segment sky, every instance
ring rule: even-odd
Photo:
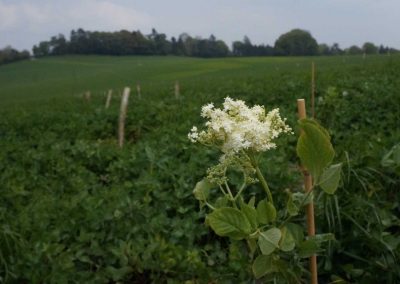
[[[207,37],[211,34],[231,45],[232,41],[241,40],[246,35],[251,39],[252,43],[273,45],[276,39],[282,34],[294,28],[308,30],[319,42],[328,44],[339,43],[342,48],[355,44],[360,46],[366,41],[386,45],[400,49],[400,0],[195,0],[65,0],[0,0],[0,48],[10,45],[18,49],[31,49],[33,45],[44,40],[49,40],[51,36],[61,33],[68,37],[72,29],[82,28],[86,30],[115,31],[123,29],[130,30],[139,30],[148,35],[153,27],[159,32],[167,33],[168,38],[186,32],[193,36]]]

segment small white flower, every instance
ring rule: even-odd
[[[209,117],[210,113],[211,113],[213,108],[214,108],[214,106],[211,102],[210,104],[208,104],[202,107],[201,116],[205,118]]]
[[[279,109],[274,109],[267,113],[263,106],[256,105],[250,108],[241,100],[234,100],[229,97],[226,97],[222,109],[213,107],[215,105],[211,103],[202,107],[201,116],[209,120],[205,124],[206,129],[198,133],[197,127],[193,127],[191,131],[188,135],[189,141],[217,145],[226,154],[232,154],[237,153],[242,150],[251,150],[257,152],[262,152],[277,147],[273,141],[283,133],[291,133],[291,129],[280,116]]]
[[[188,138],[191,142],[196,143],[199,137],[198,130],[196,126],[193,126],[189,134],[188,133]]]

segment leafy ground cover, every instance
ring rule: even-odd
[[[252,104],[263,104],[268,110],[278,106],[290,125],[296,126],[296,98],[310,97],[310,62],[314,60],[317,67],[316,119],[329,130],[336,152],[336,160],[343,163],[342,182],[336,196],[318,194],[321,206],[316,209],[317,231],[335,233],[335,238],[318,258],[321,283],[396,283],[400,281],[400,206],[399,202],[400,174],[400,78],[400,56],[305,58],[253,58],[203,59],[164,57],[118,57],[68,56],[22,62],[0,67],[0,219],[0,276],[2,281],[12,283],[143,283],[147,282],[166,283],[252,282],[246,247],[216,236],[204,224],[204,215],[192,194],[193,186],[202,178],[207,167],[215,162],[215,152],[191,144],[186,135],[193,125],[201,125],[200,110],[202,105],[212,101],[220,104],[226,96],[243,99]],[[301,187],[301,176],[297,168],[294,134],[280,141],[285,146],[263,156],[266,165],[262,170],[268,178],[271,188],[279,189],[277,202],[286,202],[285,188]],[[104,91],[110,88],[120,91],[124,86],[131,86],[133,91],[129,103],[126,147],[119,149],[116,139],[119,98],[114,96],[110,109],[104,110]],[[175,99],[173,89],[174,80],[180,80],[181,98]],[[89,104],[78,95],[87,90],[92,90],[92,98]],[[142,100],[138,99],[134,91],[137,81],[142,85]],[[255,188],[245,194],[259,194]]]

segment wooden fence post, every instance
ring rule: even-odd
[[[307,222],[307,226],[308,236],[315,236],[315,230],[314,209],[314,205],[311,201],[306,208]],[[317,262],[317,258],[315,254],[310,257],[310,260],[311,284],[317,284],[318,282]],[[303,165],[302,168],[304,179],[304,185],[306,194],[312,190],[312,177],[305,167]],[[306,114],[305,101],[304,99],[298,99],[297,102],[299,119],[303,119],[306,118]]]
[[[314,62],[312,62],[311,75],[311,112],[312,118],[315,118],[315,66]]]
[[[130,92],[130,88],[129,87],[125,87],[123,93],[121,102],[119,119],[118,136],[118,143],[121,148],[123,147],[125,135],[125,122],[127,111],[129,96]]]
[[[178,99],[179,99],[180,95],[180,88],[178,79],[175,83],[175,98]]]
[[[141,97],[141,87],[139,83],[138,82],[136,86],[138,98],[140,101]]]
[[[107,109],[109,108],[112,97],[112,92],[111,88],[108,92],[106,101],[105,108]]]
[[[91,92],[90,91],[86,91],[84,97],[87,102],[90,102],[91,98]]]

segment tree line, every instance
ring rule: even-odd
[[[21,51],[21,52],[15,49],[10,46],[8,46],[0,50],[0,65],[3,64],[9,63],[26,59],[30,59],[30,55],[29,51],[25,50]]]
[[[173,37],[169,40],[164,33],[158,33],[154,28],[149,35],[145,35],[138,31],[129,31],[125,30],[113,32],[86,31],[81,29],[71,31],[69,40],[66,39],[64,35],[53,36],[49,41],[43,41],[33,47],[33,53],[35,57],[51,55],[74,54],[89,54],[112,55],[171,55],[201,57],[223,57],[228,56],[230,52],[228,46],[221,40],[216,39],[213,35],[206,39],[198,37],[193,37],[186,33],[181,34],[178,38]]]
[[[385,54],[398,52],[396,49],[382,46],[377,46],[369,42],[360,47],[354,45],[345,49],[341,49],[337,43],[330,46],[326,44],[318,44],[315,38],[307,31],[299,29],[295,29],[283,34],[278,38],[273,46],[261,44],[262,45],[253,44],[246,35],[242,41],[234,41],[231,50],[226,43],[212,35],[207,38],[193,37],[186,33],[181,34],[178,38],[172,37],[168,39],[167,35],[163,33],[158,33],[154,28],[149,35],[142,34],[139,30],[130,32],[126,30],[114,32],[85,31],[81,29],[71,31],[69,40],[66,39],[64,35],[53,36],[49,41],[43,41],[33,47],[33,53],[35,57],[51,55],[74,54],[130,55],[170,55],[200,57],[253,56],[293,56],[316,55],[332,55],[355,54]]]
[[[318,42],[307,30],[295,29],[283,34],[276,40],[274,45],[255,44],[246,36],[240,41],[234,41],[231,48],[223,41],[210,34],[209,38],[193,37],[187,33],[183,33],[177,37],[168,38],[166,34],[160,33],[153,29],[150,34],[144,34],[140,31],[130,31],[124,30],[113,32],[89,31],[80,28],[70,32],[69,40],[62,34],[52,37],[47,41],[42,41],[32,48],[34,57],[71,54],[125,55],[170,55],[211,58],[216,57],[239,56],[297,56],[320,55],[335,55],[376,54],[389,54],[399,52],[398,50],[383,45],[377,46],[370,42],[364,43],[361,47],[354,45],[343,49],[336,43],[329,45]],[[0,50],[0,64],[25,59],[31,57],[28,51],[19,52],[10,47]]]

